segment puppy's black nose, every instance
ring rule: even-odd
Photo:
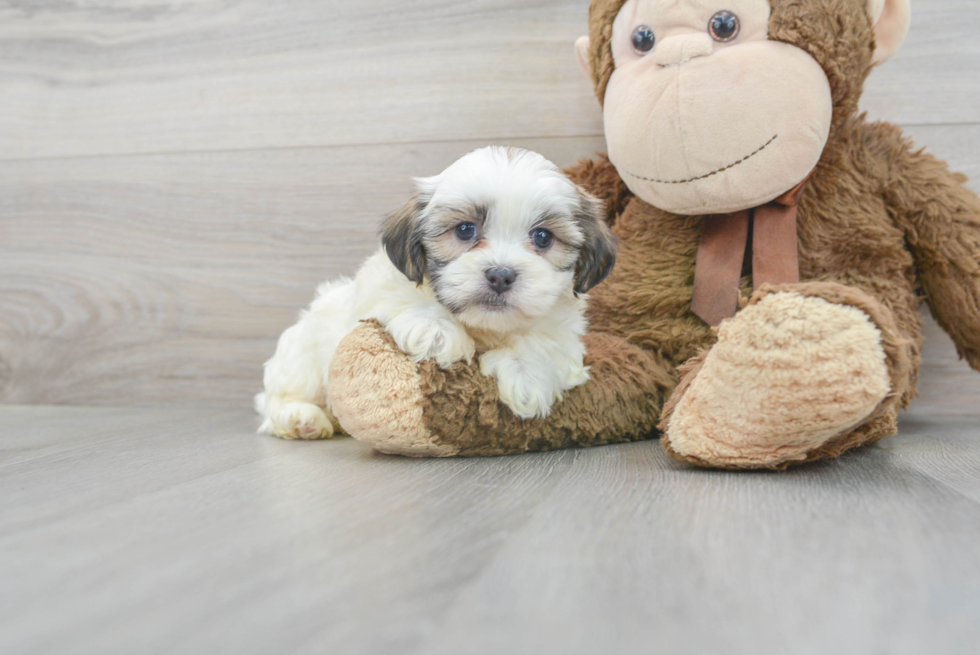
[[[517,275],[514,271],[504,268],[493,268],[487,270],[485,274],[490,286],[497,294],[501,294],[509,290],[516,279]]]

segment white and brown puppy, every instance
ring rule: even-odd
[[[588,380],[581,337],[586,329],[584,294],[608,275],[615,261],[615,239],[604,222],[602,204],[578,188],[556,166],[537,153],[489,146],[464,156],[438,176],[416,180],[417,194],[400,210],[387,218],[381,230],[383,248],[364,263],[355,278],[323,283],[311,307],[281,336],[276,353],[265,367],[265,392],[257,397],[257,409],[265,418],[260,431],[287,438],[326,438],[341,429],[331,412],[326,379],[337,344],[363,319],[375,318],[384,325],[399,347],[417,361],[433,358],[442,367],[478,355],[481,373],[496,378],[501,399],[519,418],[544,417],[565,391]]]

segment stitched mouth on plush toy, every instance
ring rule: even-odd
[[[626,171],[627,175],[645,181],[662,184],[682,184],[689,183],[705,179],[732,169],[745,162],[760,153],[773,143],[780,136],[776,134],[771,139],[751,153],[733,163],[706,174],[682,180],[667,180],[645,177]]]

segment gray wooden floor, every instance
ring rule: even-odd
[[[0,611],[0,653],[175,653],[518,653],[934,654],[980,652],[980,377],[958,361],[946,337],[930,322],[918,403],[901,421],[901,435],[839,460],[777,475],[696,471],[666,460],[656,443],[485,460],[416,461],[378,455],[357,442],[289,443],[256,435],[249,403],[277,337],[324,278],[349,273],[376,246],[377,219],[408,197],[411,176],[436,173],[462,153],[488,143],[530,146],[564,166],[603,148],[601,113],[572,55],[572,43],[586,28],[587,0],[354,0],[158,0],[0,1]],[[913,0],[913,32],[897,57],[871,75],[862,105],[871,116],[900,123],[917,142],[980,182],[980,4],[975,0]]]
[[[980,635],[980,377],[958,362],[950,344],[932,324],[921,400],[902,420],[901,435],[839,460],[775,475],[697,471],[667,460],[656,442],[497,459],[415,460],[379,455],[353,439],[295,444],[252,434],[257,422],[245,407],[87,408],[6,407],[0,416],[0,653],[779,653],[976,653]]]

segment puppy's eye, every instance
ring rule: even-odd
[[[656,41],[655,36],[651,28],[646,25],[640,25],[634,29],[631,36],[633,49],[636,54],[643,56],[653,50]]]
[[[709,32],[713,39],[719,42],[729,42],[736,38],[740,30],[740,22],[737,16],[733,13],[729,11],[719,11],[709,20]]]
[[[455,236],[462,241],[470,241],[474,239],[476,235],[476,227],[474,223],[460,223],[455,229]]]
[[[554,240],[554,236],[548,229],[539,228],[532,231],[532,240],[536,248],[543,250],[550,248]]]

